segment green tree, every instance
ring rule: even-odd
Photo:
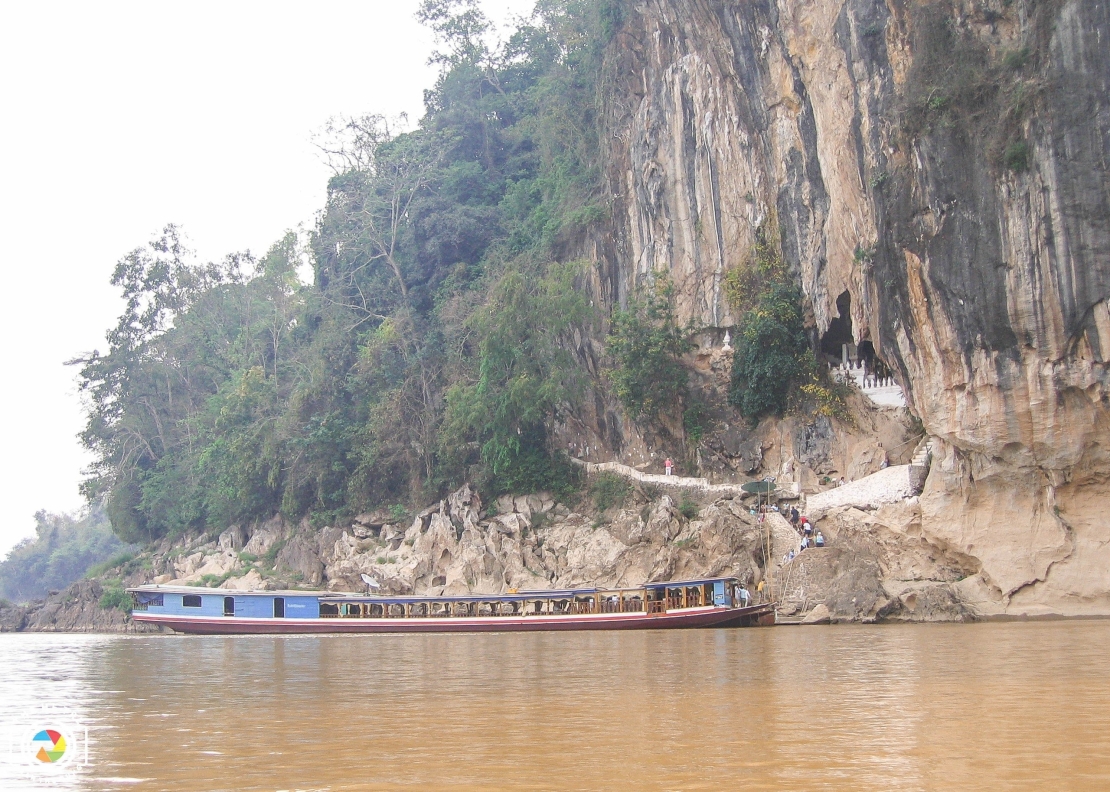
[[[755,308],[744,315],[738,327],[729,400],[748,420],[755,421],[764,416],[780,414],[786,409],[791,391],[807,371],[806,361],[809,348],[801,306],[803,297],[798,287],[775,281],[761,295]]]
[[[546,448],[545,422],[560,407],[570,402],[576,393],[579,369],[569,351],[573,331],[590,319],[590,306],[573,284],[581,269],[580,263],[550,265],[540,278],[514,267],[496,281],[488,303],[469,318],[468,326],[477,340],[476,366],[470,378],[456,383],[447,393],[448,408],[445,440],[457,448],[472,440],[479,445],[481,460],[487,467],[494,490],[525,490],[554,485],[565,473]]]
[[[330,121],[319,143],[333,168],[324,209],[305,246],[296,235],[285,235],[259,261],[244,252],[214,264],[196,264],[174,228],[122,259],[112,280],[124,293],[126,309],[109,337],[108,351],[82,357],[80,381],[91,407],[83,440],[97,458],[85,494],[104,499],[116,534],[135,542],[281,513],[325,523],[373,506],[426,497],[470,478],[492,488],[527,489],[562,475],[559,458],[548,449],[547,430],[575,393],[572,329],[591,322],[588,305],[574,285],[580,266],[564,263],[584,228],[606,214],[598,157],[598,85],[616,5],[578,0],[548,0],[502,44],[492,42],[489,22],[471,0],[437,0],[423,3],[420,15],[439,37],[441,74],[426,95],[426,112],[417,127],[403,133],[374,114]],[[297,268],[306,258],[314,273],[311,286],[297,280]]]
[[[673,287],[669,281],[661,280],[656,283],[655,290],[644,299],[631,301],[628,310],[615,310],[612,318],[608,344],[613,366],[609,376],[615,394],[633,414],[654,417],[665,411],[681,406],[686,393],[688,374],[680,359],[691,348],[687,332],[675,324],[673,304]]]

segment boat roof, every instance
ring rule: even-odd
[[[163,584],[144,584],[139,586],[126,589],[128,592],[139,593],[198,594],[236,596],[252,596],[317,597],[323,594],[333,594],[316,590],[264,590],[256,589],[242,590],[199,586]]]
[[[457,602],[520,601],[540,598],[552,599],[653,589],[691,587],[720,582],[739,581],[733,577],[716,577],[690,580],[650,582],[638,586],[614,588],[601,588],[597,587],[553,590],[548,589],[486,594],[448,595],[398,595],[316,591],[310,590],[242,590],[182,585],[149,584],[128,588],[127,592],[138,593],[200,594],[230,596],[314,597],[325,603],[362,602],[418,603],[423,602]]]

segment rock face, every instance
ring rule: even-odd
[[[174,545],[168,542],[144,553],[140,567],[120,582],[126,587],[146,583],[211,584],[235,590],[296,588],[363,591],[362,573],[378,579],[383,593],[456,594],[593,586],[639,586],[642,582],[710,576],[737,576],[752,585],[764,575],[763,529],[739,497],[710,498],[693,520],[682,515],[670,497],[640,498],[626,507],[590,516],[572,511],[544,493],[500,500],[486,512],[476,492],[466,486],[415,516],[408,527],[382,524],[379,536],[357,537],[358,521],[350,529],[328,528],[318,531],[274,518],[243,531],[244,555],[228,551],[226,532],[216,540],[200,537]],[[21,607],[0,607],[0,630],[122,632],[150,630],[135,626],[121,610],[100,608],[101,583],[81,581],[44,602]],[[268,553],[273,562],[256,557]]]
[[[896,503],[920,493],[922,487],[915,485],[912,465],[901,465],[886,468],[872,474],[838,487],[815,494],[807,498],[806,505],[808,516],[814,520],[820,520],[831,510],[837,507],[850,505],[859,508],[873,509],[888,503]]]
[[[448,594],[588,586],[634,586],[646,581],[723,574],[736,575],[751,581],[759,577],[760,540],[758,524],[738,499],[726,498],[712,502],[692,521],[682,516],[668,496],[597,518],[571,511],[543,495],[501,500],[492,514],[484,513],[476,493],[466,486],[438,505],[417,515],[406,531],[397,531],[394,545],[367,544],[344,531],[323,555],[329,589],[361,590],[360,574],[372,574],[388,593]]]
[[[46,600],[21,606],[0,605],[0,632],[32,631],[37,632],[90,632],[99,633],[122,632],[154,632],[156,628],[134,624],[125,612],[116,608],[102,608],[99,604],[103,589],[99,581],[93,580],[80,580],[62,591],[52,593]]]
[[[775,571],[785,616],[806,612],[817,605],[825,606],[830,619],[837,621],[961,621],[988,615],[969,603],[977,597],[979,560],[938,544],[923,530],[921,501],[913,496],[866,511],[850,506],[832,508],[819,525],[830,545],[805,551]]]
[[[929,541],[975,560],[973,600],[984,613],[1110,613],[1110,574],[1101,554],[1110,537],[1110,370],[1110,3],[1103,0],[928,0],[641,0],[626,4],[623,24],[610,48],[612,93],[606,116],[607,168],[615,200],[613,236],[598,246],[597,296],[621,304],[638,288],[666,272],[677,287],[679,316],[715,329],[735,323],[721,286],[727,271],[742,266],[759,229],[775,228],[809,302],[818,333],[837,316],[837,299],[848,293],[854,338],[870,342],[895,373],[911,408],[934,439],[934,462],[921,501],[921,531]]]

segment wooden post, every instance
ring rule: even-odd
[[[774,597],[773,560],[772,558],[772,563],[768,565],[768,583],[767,587],[768,591],[768,595],[773,601]],[[768,529],[768,541],[770,552],[773,553],[773,539]]]

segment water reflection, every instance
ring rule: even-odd
[[[178,637],[0,636],[0,718],[43,703],[71,706],[93,725],[92,767],[60,788],[177,790],[596,789],[896,790],[969,789],[1110,789],[1110,688],[1099,664],[1110,648],[1110,622],[807,628],[625,633],[299,637]],[[11,774],[0,777],[3,789],[18,788]]]

